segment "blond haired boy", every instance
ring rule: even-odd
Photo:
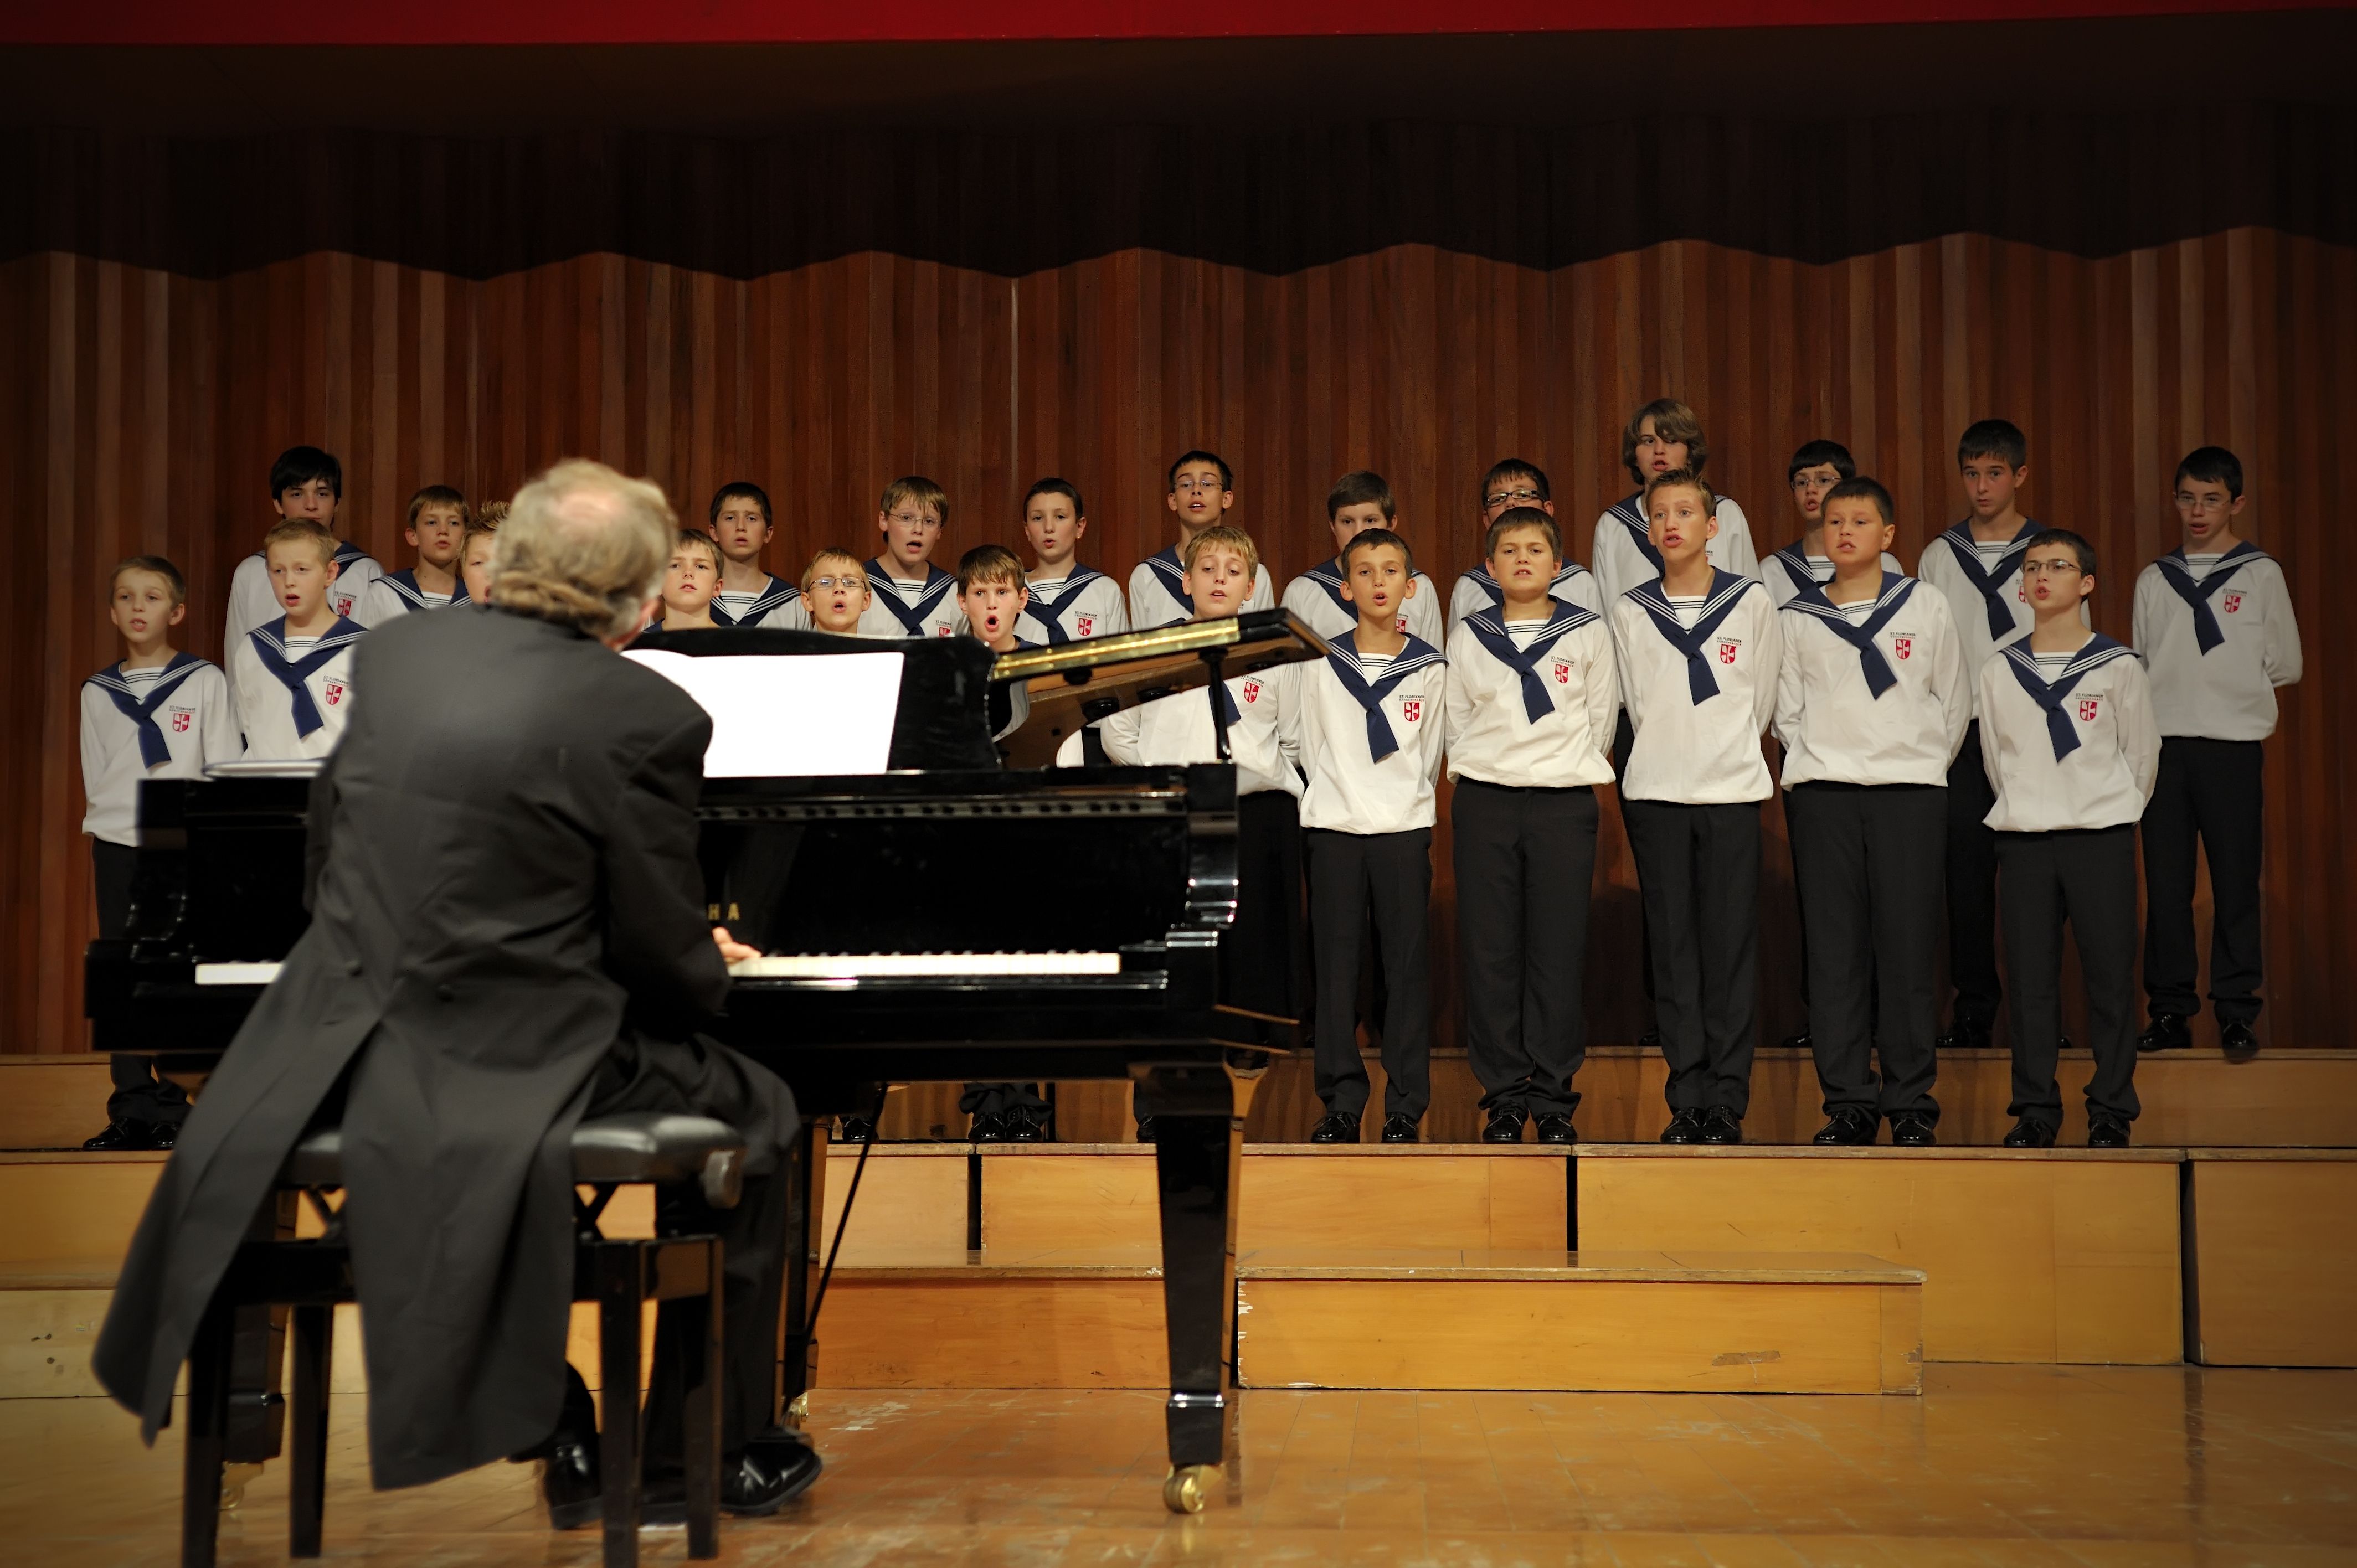
[[[304,519],[283,522],[265,536],[264,555],[282,615],[254,628],[227,651],[231,703],[242,732],[248,758],[325,757],[334,749],[350,713],[352,652],[365,628],[336,613],[328,598],[339,574],[337,542],[325,527]]]

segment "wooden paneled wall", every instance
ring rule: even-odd
[[[741,281],[603,253],[478,281],[324,252],[206,281],[51,252],[0,264],[0,485],[6,500],[5,758],[0,758],[0,1050],[79,1048],[78,953],[93,923],[76,758],[76,682],[114,655],[102,605],[104,567],[126,553],[163,551],[193,579],[188,646],[217,657],[229,570],[265,527],[269,459],[295,441],[322,443],[344,458],[350,532],[387,564],[402,563],[405,499],[427,481],[500,497],[555,456],[587,454],[657,478],[692,518],[721,481],[750,477],[769,488],[780,514],[771,568],[791,575],[820,542],[871,543],[877,490],[900,472],[931,473],[953,497],[944,553],[1017,535],[1017,502],[1031,478],[1057,472],[1083,489],[1093,521],[1083,555],[1119,573],[1169,539],[1163,469],[1186,446],[1214,446],[1237,470],[1237,513],[1282,575],[1328,554],[1321,498],[1340,472],[1371,466],[1391,478],[1407,534],[1442,585],[1478,553],[1475,489],[1487,464],[1510,452],[1544,464],[1581,559],[1599,510],[1628,490],[1618,439],[1628,409],[1663,392],[1695,404],[1709,431],[1712,478],[1745,505],[1763,551],[1792,532],[1782,465],[1801,440],[1836,436],[1898,496],[1903,560],[1958,513],[1953,443],[1971,419],[2005,414],[2029,433],[2034,514],[2086,532],[2103,552],[2098,624],[2124,637],[2135,570],[2176,540],[2168,487],[2176,456],[2202,441],[2234,446],[2251,473],[2251,532],[2285,563],[2308,636],[2309,679],[2287,697],[2268,767],[2268,1028],[2276,1045],[2347,1045],[2336,983],[2357,965],[2357,843],[2339,783],[2357,702],[2322,576],[2357,471],[2357,251],[2266,229],[2239,229],[2097,260],[1965,234],[1817,265],[1680,241],[1547,271],[1412,244],[1276,275],[1135,249],[1012,278],[869,252]],[[1636,1032],[1633,869],[1609,814],[1589,990],[1598,1039]],[[1799,1026],[1790,889],[1772,809],[1771,876],[1763,895],[1762,1029],[1770,1041]],[[1445,854],[1439,885],[1444,1043],[1456,1037]]]

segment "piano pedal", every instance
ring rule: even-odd
[[[246,1488],[250,1483],[261,1477],[265,1466],[260,1463],[230,1463],[223,1466],[220,1507],[221,1510],[226,1512],[239,1509],[244,1499]]]
[[[1166,1479],[1163,1489],[1163,1499],[1168,1509],[1174,1513],[1192,1515],[1202,1512],[1219,1473],[1218,1466],[1197,1465],[1172,1468]]]
[[[808,1391],[795,1396],[787,1408],[785,1423],[788,1428],[794,1431],[803,1431],[807,1429],[810,1411]]]

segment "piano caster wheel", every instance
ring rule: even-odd
[[[791,1429],[796,1431],[806,1430],[810,1414],[808,1394],[806,1391],[795,1398],[788,1406],[785,1423]]]
[[[1163,1489],[1163,1499],[1168,1510],[1174,1513],[1191,1515],[1202,1512],[1209,1496],[1212,1480],[1217,1476],[1217,1467],[1199,1465],[1174,1468],[1166,1479]]]
[[[242,1503],[248,1483],[262,1477],[264,1467],[262,1464],[231,1464],[223,1466],[220,1509],[224,1512],[237,1509]]]

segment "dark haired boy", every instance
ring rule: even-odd
[[[169,634],[187,616],[185,579],[171,561],[145,554],[122,561],[112,573],[107,613],[122,640],[125,657],[85,680],[81,693],[80,749],[87,811],[81,831],[91,835],[101,938],[126,937],[138,843],[137,792],[143,779],[200,778],[207,765],[236,759],[242,748],[225,678],[219,667],[173,649]],[[190,1107],[185,1090],[156,1079],[145,1056],[113,1056],[108,1127],[82,1145],[97,1151],[170,1148]]]
[[[2141,573],[2134,597],[2133,643],[2147,665],[2161,746],[2156,785],[2141,823],[2147,902],[2144,973],[2150,1023],[2137,1043],[2147,1050],[2190,1045],[2189,1019],[2199,1012],[2198,961],[2192,915],[2197,837],[2208,862],[2213,902],[2210,993],[2225,1053],[2237,1058],[2254,1053],[2263,968],[2260,886],[2263,816],[2263,743],[2276,726],[2276,688],[2298,682],[2304,670],[2298,629],[2281,567],[2234,528],[2246,501],[2241,461],[2222,447],[2202,446],[2180,461],[2172,483],[2183,543]]]
[[[2045,529],[2033,536],[2019,564],[2034,620],[2028,635],[2008,642],[1979,669],[1976,683],[1982,759],[1995,799],[1987,820],[1998,844],[2001,908],[2011,984],[2012,1113],[2018,1119],[2003,1141],[2009,1147],[2051,1146],[2062,1115],[2055,1072],[2059,1051],[2061,924],[2067,917],[2075,940],[2086,996],[2094,1072],[2086,1091],[2090,1147],[2124,1147],[2139,1108],[2133,1083],[2136,1055],[2133,1018],[2137,909],[2135,827],[2153,792],[2160,748],[2147,671],[2130,649],[2086,628],[2082,617],[2096,581],[2096,553],[2074,532]]]
[[[1027,575],[1028,597],[1019,628],[1029,641],[1043,646],[1116,634],[1129,629],[1126,601],[1118,584],[1106,575],[1077,562],[1077,547],[1089,528],[1085,507],[1075,485],[1053,477],[1035,481],[1023,500],[1023,528],[1037,564]]]
[[[1491,465],[1477,490],[1478,509],[1484,538],[1504,512],[1523,509],[1535,510],[1553,521],[1555,516],[1547,476],[1538,466],[1518,457],[1508,457]],[[1472,612],[1501,607],[1505,596],[1485,561],[1460,575],[1453,585],[1447,621],[1452,629]],[[1602,613],[1603,601],[1599,585],[1593,575],[1559,547],[1555,579],[1548,585],[1551,597]]]
[[[1387,993],[1380,1034],[1386,1079],[1384,1143],[1414,1143],[1429,1100],[1430,994],[1427,931],[1436,785],[1443,749],[1448,662],[1440,650],[1399,628],[1399,615],[1415,570],[1407,542],[1387,529],[1370,529],[1356,535],[1341,552],[1347,596],[1360,618],[1351,631],[1329,640],[1329,656],[1298,674],[1296,726],[1306,782],[1300,811],[1309,878],[1315,993],[1314,1061],[1316,1089],[1326,1112],[1311,1133],[1316,1143],[1357,1143],[1371,1086],[1357,1046],[1356,1012],[1363,929],[1372,915]]]
[[[761,561],[764,551],[773,535],[773,513],[766,490],[748,481],[734,481],[716,489],[709,506],[709,530],[722,561],[716,588],[708,606],[708,614],[716,626],[800,629],[808,626],[808,617],[797,585],[770,574]]]
[[[429,485],[416,491],[409,502],[404,538],[418,555],[415,567],[382,574],[370,584],[350,618],[371,628],[406,614],[445,608],[471,602],[461,567],[464,542],[473,521],[463,494],[447,486]]]
[[[1621,462],[1639,489],[1607,510],[1597,521],[1592,553],[1593,567],[1605,605],[1616,604],[1626,592],[1660,577],[1663,563],[1651,539],[1651,519],[1644,515],[1646,489],[1663,474],[1686,471],[1700,479],[1706,467],[1710,449],[1694,410],[1676,399],[1662,398],[1641,406],[1631,415],[1622,434]],[[1759,577],[1759,563],[1745,512],[1733,500],[1720,496],[1716,501],[1715,529],[1707,542],[1706,558],[1712,567],[1743,576]]]
[[[1178,520],[1180,532],[1178,542],[1140,563],[1131,573],[1128,587],[1129,625],[1141,628],[1159,627],[1192,618],[1182,556],[1185,543],[1204,528],[1222,522],[1234,499],[1232,473],[1228,464],[1216,454],[1196,449],[1181,455],[1168,468],[1168,507]],[[1243,607],[1250,610],[1271,608],[1277,603],[1265,563],[1259,565],[1251,596]]]
[[[1801,530],[1800,538],[1762,560],[1760,576],[1780,608],[1797,594],[1832,581],[1835,567],[1824,551],[1823,534],[1824,501],[1835,487],[1857,478],[1856,465],[1846,447],[1828,439],[1815,439],[1798,447],[1788,466],[1788,482]],[[1882,571],[1904,575],[1900,561],[1886,549],[1879,559]]]
[[[1621,594],[1609,616],[1620,657],[1622,699],[1633,731],[1620,785],[1623,817],[1639,872],[1672,1119],[1663,1143],[1740,1143],[1754,1049],[1760,802],[1773,792],[1760,739],[1774,713],[1781,650],[1779,616],[1757,578],[1716,567],[1706,551],[1717,524],[1717,499],[1696,474],[1675,469],[1652,480],[1644,493],[1652,549],[1663,564],[1661,575]]]
[[[354,544],[336,537],[335,522],[342,494],[343,476],[339,459],[316,446],[298,446],[281,453],[268,476],[273,509],[280,521],[308,521],[326,530],[333,542],[337,573],[326,605],[336,617],[350,618],[365,599],[367,589],[383,573],[380,564]],[[223,645],[226,658],[255,629],[284,614],[264,551],[258,551],[234,567],[229,596]]]
[[[2027,634],[2035,618],[2021,563],[2040,526],[2020,511],[2018,491],[2028,479],[2027,441],[2020,428],[2003,419],[1987,419],[1970,425],[1958,443],[1959,473],[1970,512],[1925,547],[1917,575],[1947,599],[1968,671],[1977,674],[1997,650]],[[1994,802],[1987,774],[1975,760],[1984,747],[1978,729],[1970,726],[1949,774],[1946,875],[1951,981],[1954,993],[1949,1030],[1939,1040],[1943,1047],[1986,1048],[2003,995],[1996,959],[1997,841],[1986,823]]]
[[[1894,1144],[1934,1144],[1939,902],[1933,896],[1944,856],[1946,774],[1971,714],[1970,682],[1944,599],[1885,565],[1895,515],[1888,490],[1862,476],[1833,485],[1821,499],[1818,539],[1834,575],[1793,593],[1781,607],[1782,642],[1775,728],[1784,748],[1781,779],[1803,922],[1813,1050],[1828,1119],[1813,1140],[1820,1144],[1871,1144],[1888,1117]]]
[[[1361,618],[1343,590],[1342,553],[1359,533],[1378,528],[1399,533],[1395,498],[1382,475],[1362,470],[1343,475],[1331,489],[1326,501],[1336,555],[1294,578],[1286,587],[1280,604],[1328,640],[1350,633]],[[1405,603],[1397,607],[1396,628],[1437,648],[1444,640],[1443,616],[1437,590],[1423,571],[1413,572]]]
[[[897,639],[955,636],[964,628],[957,606],[955,575],[931,562],[949,517],[949,499],[940,485],[920,475],[899,478],[886,488],[879,502],[877,525],[885,548],[865,565],[872,598],[859,623],[860,635]]]
[[[1561,562],[1561,537],[1553,518],[1534,507],[1507,508],[1489,527],[1487,575],[1502,592],[1500,605],[1472,609],[1449,636],[1446,750],[1452,780],[1452,839],[1469,1056],[1483,1091],[1484,1142],[1519,1143],[1525,1121],[1534,1121],[1541,1144],[1574,1144],[1575,1078],[1585,1058],[1585,951],[1598,811],[1594,789],[1613,778],[1606,755],[1620,700],[1610,628],[1594,610],[1554,596]]]

